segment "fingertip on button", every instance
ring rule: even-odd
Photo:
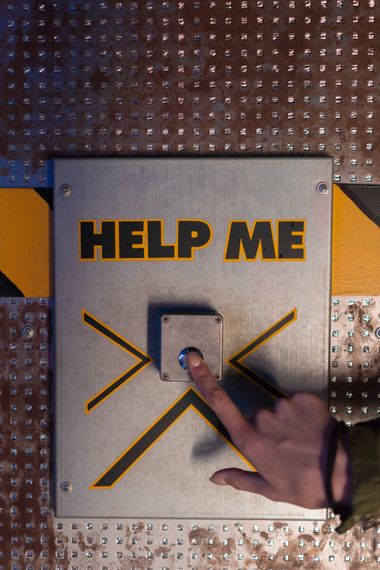
[[[186,347],[179,353],[178,360],[181,367],[186,370],[190,367],[188,366],[195,367],[197,366],[205,359],[201,350],[195,347]]]

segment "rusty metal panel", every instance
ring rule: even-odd
[[[0,2],[0,41],[2,56],[0,71],[0,115],[1,123],[0,154],[0,186],[38,186],[53,185],[48,159],[53,156],[196,155],[281,155],[332,156],[335,160],[335,182],[380,183],[379,136],[379,94],[376,71],[376,55],[379,45],[380,0],[270,0],[161,1],[59,0],[52,2],[24,0]]]
[[[359,525],[341,537],[334,532],[338,522],[332,515],[328,521],[248,521],[228,520],[222,521],[122,519],[56,519],[51,507],[51,398],[52,378],[50,357],[51,309],[49,299],[0,298],[0,305],[0,395],[1,445],[0,474],[0,570],[80,570],[84,569],[121,570],[174,570],[216,568],[223,570],[291,568],[308,568],[357,570],[363,567],[374,569],[380,566],[380,528],[366,531]],[[362,415],[362,379],[358,361],[352,369],[350,388],[352,392],[357,388],[359,398],[350,397],[343,390],[330,398],[333,413],[344,413],[349,420],[380,416],[380,408],[377,404],[379,391],[376,387],[378,345],[372,335],[379,325],[380,298],[338,297],[332,300],[332,317],[337,310],[342,318],[354,314],[354,336],[349,337],[361,355],[360,347],[369,346],[367,377],[373,379],[372,390],[365,399],[370,405],[368,415]],[[337,345],[342,354],[338,367],[331,366],[331,391],[336,391],[340,368],[343,372],[352,358],[346,350],[347,335],[332,336],[331,348]],[[339,329],[333,320],[331,332]],[[32,333],[24,326],[33,327]],[[349,405],[351,413],[344,410]]]
[[[380,415],[380,307],[376,297],[341,296],[332,299],[331,328],[331,362],[330,411],[340,419],[349,424],[374,418]]]

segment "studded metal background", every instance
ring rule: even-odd
[[[335,157],[335,182],[380,183],[379,135],[380,101],[378,65],[379,45],[380,0],[145,0],[133,1],[5,0],[0,3],[0,126],[0,186],[52,186],[48,159],[53,156],[166,155],[235,155],[326,155]]]
[[[280,570],[298,568],[358,570],[363,567],[370,569],[380,568],[380,528],[366,531],[359,525],[341,537],[334,532],[339,520],[296,522],[277,521],[145,520],[86,520],[56,519],[53,514],[50,495],[52,448],[52,372],[50,368],[50,303],[49,299],[0,298],[0,388],[1,392],[0,519],[0,570],[138,570],[142,568],[158,570],[211,569],[223,570],[266,569]],[[339,297],[332,300],[330,405],[332,413],[350,422],[380,416],[379,341],[375,333],[380,324],[380,298],[355,298]]]

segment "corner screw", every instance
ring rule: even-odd
[[[32,339],[35,335],[35,330],[33,326],[29,325],[25,325],[22,329],[22,337],[25,339]]]
[[[164,372],[163,374],[162,372],[161,378],[165,381],[169,380],[170,377],[168,373]]]
[[[61,483],[60,488],[63,493],[71,493],[73,489],[73,485],[71,482],[67,481]]]
[[[329,191],[329,185],[325,182],[319,182],[316,187],[317,192],[322,195],[327,195]]]
[[[72,190],[69,184],[62,184],[59,188],[59,192],[63,195],[63,197],[67,198],[72,195]]]
[[[374,333],[376,337],[376,338],[380,339],[380,327],[379,327],[375,329]]]
[[[220,324],[222,322],[222,318],[220,316],[216,316],[215,319],[215,323]]]
[[[216,380],[220,380],[221,379],[221,375],[219,373],[215,373],[214,376]]]
[[[167,315],[163,315],[165,316],[162,316],[162,322],[164,323],[168,323],[170,319],[171,318]]]

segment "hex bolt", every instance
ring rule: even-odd
[[[68,184],[62,184],[59,188],[59,192],[64,196],[62,197],[68,198],[70,195],[71,197],[72,191],[71,186]]]
[[[33,326],[29,325],[25,325],[22,329],[22,337],[29,340],[33,338],[35,335],[35,330]]]
[[[167,372],[163,372],[161,376],[162,380],[166,381],[169,380],[170,376]]]
[[[329,185],[325,182],[319,182],[316,187],[317,192],[322,195],[327,195],[329,191]]]
[[[165,316],[162,316],[162,322],[164,323],[168,323],[170,319],[171,318],[167,315],[163,315]]]
[[[60,488],[63,493],[71,493],[73,490],[73,485],[72,483],[68,481],[65,481],[61,483]]]
[[[222,318],[220,316],[216,316],[215,319],[215,323],[220,324],[222,322]]]
[[[380,327],[379,327],[375,329],[374,333],[377,339],[380,339]]]

